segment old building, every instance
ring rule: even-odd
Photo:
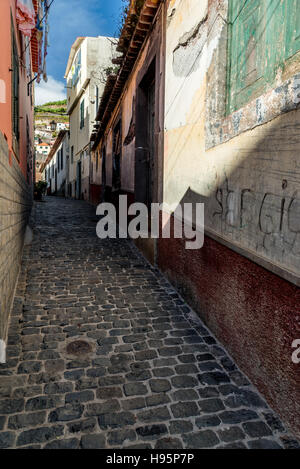
[[[84,37],[78,38],[72,46],[66,70],[65,77],[67,81],[67,111],[70,121],[70,145],[71,151],[70,155],[69,170],[70,177],[68,191],[69,196],[81,199],[89,200],[90,194],[90,137],[98,108],[99,100],[102,95],[106,76],[106,69],[112,66],[111,61],[114,51],[113,38],[101,37]]]
[[[144,2],[131,2],[130,9],[118,43],[117,51],[124,55],[116,60],[121,66],[117,75],[111,75],[108,79],[97,115],[100,127],[92,136],[94,178],[101,186],[101,192],[105,194],[106,200],[117,200],[119,194],[127,194],[129,201],[139,201],[149,204],[161,200],[162,195],[160,186],[162,166],[163,146],[164,86],[164,35],[165,12],[160,1],[150,0]],[[149,240],[150,246],[145,246],[145,250],[152,250],[154,244]]]
[[[164,215],[172,225],[174,209],[186,202],[205,203],[205,240],[203,249],[186,251],[184,239],[141,239],[137,243],[147,257],[163,271],[198,313],[289,426],[300,434],[300,382],[299,367],[291,361],[293,341],[299,337],[300,209],[299,183],[300,65],[300,4],[297,0],[261,1],[241,2],[237,0],[178,0],[137,2],[133,0],[122,32],[117,50],[123,53],[118,74],[109,77],[97,115],[98,127],[92,136],[94,179],[100,185],[104,199],[117,201],[118,194],[128,194],[130,201],[165,203]]]
[[[37,153],[44,154],[42,155],[48,156],[50,152],[51,148],[51,147],[50,143],[42,142],[35,145]]]
[[[61,130],[44,164],[43,163],[40,170],[43,175],[43,179],[48,183],[47,192],[50,195],[67,196],[67,192],[69,177],[69,132],[66,130]]]
[[[69,117],[65,114],[66,108],[66,99],[65,101],[51,102],[44,104],[45,105],[35,107],[35,129],[34,133],[35,137],[35,182],[38,182],[44,178],[41,172],[41,167],[45,162],[60,130],[68,130],[70,124],[66,121]]]
[[[0,202],[1,208],[0,223],[0,362],[5,361],[5,349],[7,337],[8,320],[21,260],[25,231],[32,204],[34,155],[33,146],[34,142],[33,129],[33,79],[35,73],[39,76],[41,54],[40,43],[36,36],[37,15],[42,5],[40,1],[34,0],[32,4],[33,8],[26,12],[27,23],[22,21],[24,10],[23,2],[12,0],[0,1],[0,41],[1,45],[0,58],[0,175]]]

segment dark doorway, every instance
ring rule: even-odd
[[[121,163],[122,143],[121,120],[120,119],[114,129],[113,136],[113,168],[112,181],[113,191],[119,191],[121,188]]]
[[[150,205],[153,201],[154,177],[154,169],[155,147],[155,78],[149,86],[147,96],[147,107],[148,105],[147,114],[147,118],[148,122],[147,127],[147,136],[149,152],[148,179],[147,189],[148,193],[148,204]]]
[[[105,189],[106,183],[106,147],[104,146],[102,150],[102,165],[101,169],[102,173],[101,181],[103,190]]]
[[[156,151],[155,136],[155,124],[156,92],[155,69],[155,59],[154,59],[139,86],[137,90],[136,125],[136,146],[135,169],[135,197],[136,201],[144,203],[149,207],[154,200],[155,164]]]
[[[77,199],[81,199],[81,162],[80,160],[77,164],[77,176],[76,193],[76,197]]]
[[[57,169],[55,169],[55,194],[57,194]]]

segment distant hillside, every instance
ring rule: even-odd
[[[50,102],[46,103],[43,105],[35,106],[35,113],[36,115],[45,114],[47,114],[66,115],[67,105],[67,100],[63,100],[63,101]],[[35,117],[39,117],[41,116],[37,116]]]

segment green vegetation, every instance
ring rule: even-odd
[[[62,105],[66,106],[67,105],[67,101],[65,98],[65,100],[53,102],[49,102],[44,104],[43,106],[47,107],[50,106],[62,106]]]
[[[66,108],[63,107],[59,108],[48,108],[37,106],[36,106],[34,110],[35,110],[35,113],[45,113],[62,114],[66,114]]]
[[[66,114],[67,104],[67,100],[62,100],[64,101],[59,101],[46,103],[43,105],[35,106],[34,110],[36,114],[40,114],[45,113],[62,115]]]

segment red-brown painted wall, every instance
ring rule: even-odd
[[[228,350],[241,368],[250,378],[267,400],[272,408],[279,413],[289,427],[300,437],[300,365],[293,364],[291,357],[293,350],[291,346],[293,341],[300,338],[300,293],[298,288],[286,281],[210,238],[206,236],[204,247],[199,251],[185,249],[184,240],[178,239],[158,239],[158,266],[165,273],[220,341]]]
[[[97,205],[99,204],[101,200],[102,190],[102,186],[94,184],[90,184],[90,200],[89,200],[93,205]]]

